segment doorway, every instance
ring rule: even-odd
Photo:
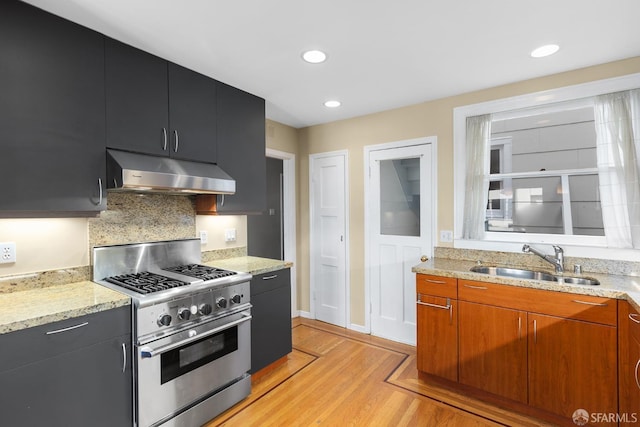
[[[365,255],[366,271],[365,278],[370,304],[369,322],[371,334],[396,341],[416,345],[415,273],[410,272],[412,267],[420,262],[421,256],[431,257],[433,250],[433,239],[435,227],[435,137],[406,141],[364,148],[368,172],[366,177],[365,214]]]
[[[311,310],[316,319],[346,328],[348,313],[349,290],[348,281],[348,227],[347,214],[348,210],[347,177],[348,152],[343,151],[310,155],[309,167],[310,205],[310,274]]]

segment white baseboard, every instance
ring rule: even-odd
[[[310,319],[314,319],[314,317],[311,312],[310,312],[299,310],[298,313],[300,317]]]
[[[362,325],[354,324],[350,324],[348,328],[351,330],[355,331],[360,333],[369,334],[369,331]]]

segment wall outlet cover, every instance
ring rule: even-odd
[[[440,241],[448,243],[449,242],[453,242],[453,232],[450,230],[441,230],[440,233]]]
[[[200,241],[201,239],[201,244],[207,244],[208,240],[207,230],[202,230],[200,232],[199,230]]]
[[[16,246],[15,242],[0,242],[0,263],[16,263]]]

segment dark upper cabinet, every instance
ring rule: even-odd
[[[169,62],[169,112],[171,136],[171,156],[177,158],[215,163],[217,159],[216,120],[216,81],[198,73],[175,64]]]
[[[106,38],[106,101],[107,147],[158,155],[165,155],[177,158],[215,163],[217,151],[216,136],[216,84],[215,80],[125,44]]]
[[[3,0],[0,4],[0,128],[2,132],[0,139],[0,180],[3,184],[0,191],[0,216],[24,216],[46,216],[52,212],[95,212],[106,209],[106,198],[103,193],[105,181],[105,114],[104,71],[104,39],[102,35],[16,0]]]
[[[109,38],[105,38],[106,78],[106,126],[107,147],[158,155],[166,155],[169,151],[169,101],[167,84],[168,80],[167,62],[160,58]]]
[[[236,191],[235,195],[217,196],[217,213],[262,213],[266,208],[265,103],[263,99],[222,83],[218,83],[217,97],[218,137],[218,165],[236,180]]]

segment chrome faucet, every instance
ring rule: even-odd
[[[556,273],[564,273],[564,253],[562,248],[556,245],[552,245],[555,252],[555,256],[546,255],[535,249],[531,247],[527,244],[524,244],[522,250],[525,253],[532,253],[540,257],[546,261],[554,265]]]

